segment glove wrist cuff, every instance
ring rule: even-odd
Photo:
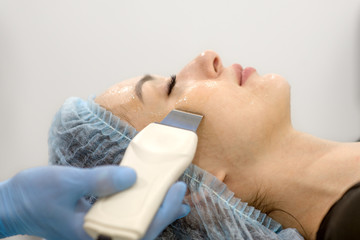
[[[0,238],[3,238],[8,237],[5,233],[5,229],[4,224],[3,226],[1,219],[0,222]]]
[[[9,218],[8,210],[9,212],[9,207],[7,204],[8,201],[9,203],[7,185],[9,181],[3,181],[5,182],[0,182],[0,238],[9,237],[14,235],[16,234],[12,233],[8,225],[8,223],[12,221],[13,220]]]

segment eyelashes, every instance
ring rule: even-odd
[[[168,84],[168,96],[171,94],[172,90],[176,83],[176,75],[171,75],[171,79],[169,83]]]

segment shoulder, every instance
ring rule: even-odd
[[[360,182],[359,182],[346,191],[344,195],[332,206],[322,221],[322,222],[317,233],[317,240],[330,240],[359,239],[360,233]]]

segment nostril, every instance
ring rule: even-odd
[[[213,61],[213,67],[215,72],[217,73],[219,69],[218,70],[219,61],[218,57],[215,57]]]

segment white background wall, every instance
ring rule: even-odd
[[[177,72],[191,59],[206,49],[212,49],[218,52],[226,66],[236,62],[246,66],[253,66],[262,74],[273,72],[283,75],[292,85],[292,113],[295,128],[328,139],[340,141],[354,141],[360,137],[360,0],[225,0],[221,1],[199,0],[116,1],[86,0],[0,0],[0,180],[4,180],[22,169],[47,164],[47,133],[53,116],[65,99],[71,96],[86,97],[91,94],[98,94],[120,80],[146,73],[152,73],[169,75]]]

